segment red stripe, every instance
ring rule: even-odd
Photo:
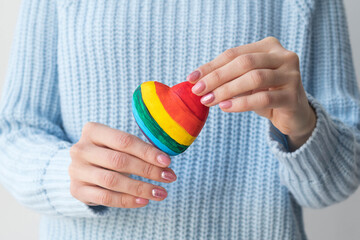
[[[192,112],[183,102],[180,97],[176,94],[167,86],[161,83],[155,81],[156,92],[163,106],[170,116],[181,126],[192,136],[195,137],[199,134],[202,128],[205,123],[204,121],[200,121]]]
[[[191,89],[194,85],[187,81],[179,83],[171,88],[182,100],[187,107],[202,121],[206,121],[209,112],[209,108],[200,102],[201,96],[198,96],[192,93]]]

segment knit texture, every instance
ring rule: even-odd
[[[301,207],[321,208],[344,200],[356,190],[360,181],[360,98],[353,65],[344,8],[341,0],[318,1],[312,0],[131,0],[25,0],[22,5],[0,107],[0,181],[21,204],[41,214],[40,239],[142,239],[277,239],[306,239],[303,223]],[[88,121],[99,122],[138,136],[145,140],[131,113],[132,93],[144,81],[158,81],[170,86],[185,81],[186,76],[199,66],[208,62],[227,49],[259,40],[268,36],[278,37],[284,47],[297,53],[300,57],[302,80],[310,102],[317,115],[316,128],[305,144],[292,153],[287,150],[286,139],[267,119],[260,117],[253,112],[224,113],[217,106],[211,108],[204,128],[197,139],[183,154],[173,157],[171,166],[179,178],[173,184],[160,183],[137,176],[133,178],[166,187],[169,196],[161,202],[151,201],[146,207],[135,209],[101,207],[89,207],[70,195],[68,169],[70,163],[69,148],[80,139],[82,127]]]

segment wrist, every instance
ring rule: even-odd
[[[298,134],[288,135],[287,137],[289,149],[290,152],[294,151],[300,147],[308,140],[312,133],[315,128],[317,119],[315,111],[311,105],[309,103],[309,109],[306,120],[306,124],[304,124],[304,130],[302,133]]]

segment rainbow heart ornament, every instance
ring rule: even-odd
[[[132,109],[134,117],[139,127],[143,133],[152,144],[164,152],[172,156],[177,155],[185,151],[191,145],[198,135],[203,127],[207,118],[209,112],[209,108],[200,103],[200,97],[192,93],[191,89],[193,85],[188,82],[183,82],[171,87],[156,81],[148,81],[141,84],[134,92],[132,102]]]

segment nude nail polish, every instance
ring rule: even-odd
[[[201,98],[200,100],[202,104],[208,104],[212,102],[213,102],[214,98],[214,94],[212,93],[210,93],[206,95]]]
[[[164,170],[161,174],[161,177],[166,180],[172,181],[176,179],[176,177],[172,172]]]
[[[199,81],[199,82],[195,84],[192,88],[192,92],[195,94],[197,94],[201,92],[205,89],[205,84],[201,81]]]
[[[227,109],[231,107],[232,106],[232,102],[230,101],[223,101],[225,102],[220,102],[219,105],[220,108]]]
[[[154,197],[161,198],[165,198],[167,196],[167,192],[161,189],[155,188],[152,190],[152,194]]]
[[[193,82],[199,79],[200,75],[200,71],[196,70],[197,71],[194,71],[188,75],[186,79],[190,82]]]
[[[161,164],[165,166],[169,165],[171,161],[170,157],[164,154],[161,154],[157,156],[157,161]]]

